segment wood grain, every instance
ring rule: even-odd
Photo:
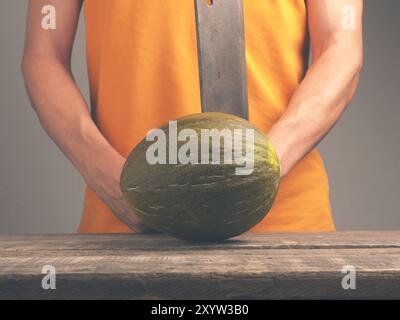
[[[0,236],[0,299],[30,298],[35,299],[140,299],[156,298],[171,299],[207,299],[328,298],[400,298],[400,231],[385,232],[341,232],[321,234],[247,234],[232,240],[213,244],[196,244],[184,242],[162,235],[47,235],[25,236]],[[41,288],[42,266],[52,264],[57,271],[57,289],[48,291]],[[357,290],[343,290],[341,284],[343,276],[341,270],[346,264],[356,267]]]

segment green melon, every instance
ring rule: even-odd
[[[220,130],[227,129],[232,133],[241,128],[243,136],[232,134],[233,155],[236,149],[243,151],[242,155],[254,155],[254,168],[251,174],[237,175],[238,162],[226,163],[224,156],[224,139],[220,140],[220,146],[209,143],[209,149],[198,147],[198,163],[182,164],[178,159],[177,163],[158,164],[150,164],[146,155],[149,149],[155,142],[144,139],[136,146],[127,159],[121,175],[121,188],[124,198],[144,222],[150,227],[178,238],[194,241],[217,241],[237,236],[250,229],[263,219],[272,206],[280,181],[280,165],[276,154],[267,136],[244,119],[231,115],[220,113],[201,113],[177,119],[177,134],[183,129],[191,129],[201,137],[201,130],[214,129]],[[167,159],[169,155],[169,142],[170,128],[167,124],[161,127],[167,138],[166,153]],[[220,153],[220,164],[205,163],[200,159],[212,161],[212,151]],[[244,134],[248,128],[254,132],[254,144],[247,144]],[[172,149],[176,153],[188,141],[177,141],[177,149]],[[236,144],[239,137],[243,145]],[[154,154],[158,156],[163,152],[159,151]],[[246,154],[245,150],[254,150]],[[245,156],[240,160],[248,160]],[[189,156],[189,152],[183,153]]]

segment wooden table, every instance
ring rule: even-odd
[[[214,244],[190,244],[161,235],[78,235],[0,236],[0,299],[30,298],[37,299],[86,299],[90,298],[133,299],[223,299],[340,298],[400,298],[400,231],[387,232],[340,232],[325,234],[247,234],[230,241]],[[56,271],[56,290],[43,290],[41,283],[44,276],[41,272],[44,265],[53,265]],[[344,265],[354,266],[356,273],[356,290],[343,290],[341,281],[345,275],[341,271]]]

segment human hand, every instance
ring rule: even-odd
[[[154,231],[146,226],[136,214],[134,211],[124,199],[120,187],[120,175],[126,159],[115,152],[115,154],[102,157],[101,161],[96,161],[96,163],[90,163],[94,166],[91,166],[85,179],[88,185],[110,208],[118,219],[129,227],[134,231],[138,233],[150,233]]]

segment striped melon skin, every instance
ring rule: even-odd
[[[200,129],[254,129],[254,172],[249,175],[235,175],[236,164],[207,164],[160,164],[150,165],[146,160],[146,149],[155,142],[143,140],[134,149],[129,156],[124,166],[121,176],[121,188],[124,198],[134,210],[139,217],[150,227],[178,238],[194,241],[219,241],[239,235],[253,227],[264,218],[272,205],[279,186],[280,168],[277,156],[267,136],[244,119],[231,115],[213,112],[191,115],[178,119],[178,134],[182,128],[190,128],[195,130],[200,137]],[[168,136],[168,124],[161,127]],[[185,142],[177,142],[179,147]],[[221,140],[221,150],[223,145]]]

